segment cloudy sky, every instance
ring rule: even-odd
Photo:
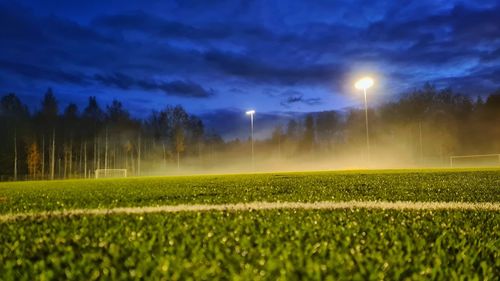
[[[500,4],[496,1],[443,1],[439,0],[399,1],[356,1],[352,0],[282,1],[195,1],[189,0],[167,1],[146,0],[142,1],[103,0],[71,1],[4,1],[0,0],[0,93],[15,92],[26,102],[35,105],[48,87],[52,88],[62,103],[74,102],[83,105],[89,95],[95,95],[103,105],[115,98],[119,99],[137,116],[169,104],[181,104],[191,112],[213,119],[208,122],[224,121],[225,115],[253,108],[262,113],[306,112],[345,108],[359,105],[362,100],[351,84],[357,77],[368,74],[377,80],[371,96],[373,103],[392,99],[398,94],[430,82],[439,87],[451,87],[455,90],[473,96],[487,94],[499,88],[500,74]]]

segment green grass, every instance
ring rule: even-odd
[[[86,215],[40,218],[25,218],[0,222],[0,280],[57,280],[132,279],[253,280],[257,279],[280,280],[381,280],[426,280],[430,279],[451,280],[469,279],[482,280],[496,280],[500,274],[500,213],[492,211],[404,211],[351,209],[347,210],[278,210],[235,212],[213,212],[156,213],[137,215]],[[343,201],[354,200],[500,202],[500,170],[394,170],[390,171],[361,171],[198,176],[186,177],[138,178],[106,180],[84,180],[6,183],[0,183],[0,214],[81,208],[105,208],[121,206],[149,206],[186,203],[229,203],[259,201]]]
[[[97,180],[44,181],[32,182],[0,183],[0,214],[35,211],[83,208],[99,208],[159,205],[187,203],[229,203],[259,201],[347,201],[351,200],[428,201],[493,202],[500,202],[500,170],[461,170],[452,172],[437,170],[425,170],[423,171],[371,171],[262,174],[174,177],[140,178]]]
[[[337,211],[264,211],[244,213],[228,213],[224,212],[73,217],[48,220],[22,220],[2,226],[0,231],[1,257],[0,270],[5,280],[30,280],[34,278],[88,280],[100,278],[125,279],[139,279],[143,278],[171,280],[192,278],[196,280],[230,279],[313,280],[335,279],[374,280],[382,279],[401,280],[408,278],[412,280],[475,278],[479,280],[495,280],[500,274],[500,216],[488,212],[446,211],[433,212],[427,211],[410,212],[355,210]]]

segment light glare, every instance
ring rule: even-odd
[[[247,115],[251,115],[255,114],[255,110],[250,110],[246,112]]]
[[[369,77],[364,77],[356,82],[355,85],[356,89],[360,89],[359,90],[370,88],[374,83],[373,79]]]

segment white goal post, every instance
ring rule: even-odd
[[[127,169],[96,169],[95,172],[95,177],[96,179],[101,178],[112,178],[123,177],[127,177]]]
[[[500,166],[500,154],[482,154],[478,155],[467,155],[451,156],[450,159],[450,167],[454,167],[458,165],[456,164],[461,164],[465,166],[468,165],[475,163],[475,165],[488,166]]]

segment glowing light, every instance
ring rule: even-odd
[[[250,116],[251,124],[251,150],[252,154],[251,155],[252,163],[252,167],[253,171],[255,167],[254,152],[254,118],[255,110],[248,110],[245,114]]]
[[[369,77],[365,77],[359,80],[355,83],[355,88],[360,90],[367,89],[373,86],[374,82],[375,81],[371,78]]]

